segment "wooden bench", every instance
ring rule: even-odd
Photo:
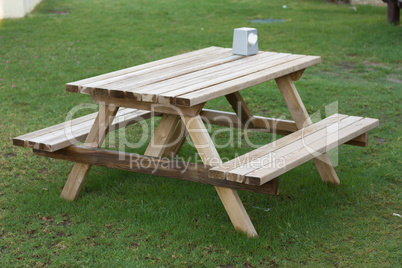
[[[379,119],[366,118],[336,114],[314,124],[308,126],[278,140],[263,146],[248,153],[220,165],[209,170],[209,177],[216,179],[224,179],[257,186],[262,185],[290,170],[330,150],[355,138],[363,135],[367,136],[368,131],[379,125]]]
[[[95,120],[98,113],[94,113],[87,115],[36,131],[14,138],[13,139],[13,144],[17,146],[26,147],[49,152],[53,152],[84,141],[88,134]],[[111,130],[116,129],[130,125],[152,117],[152,112],[148,111],[126,108],[121,108],[118,112],[110,128]],[[154,113],[153,115],[158,116],[161,114],[159,113]]]
[[[124,170],[167,177],[218,186],[272,195],[277,195],[279,191],[279,183],[278,176],[295,167],[343,143],[359,146],[367,146],[368,138],[368,131],[378,125],[378,119],[355,117],[344,115],[334,115],[298,131],[293,121],[274,119],[258,116],[254,116],[249,130],[263,131],[288,135],[282,138],[222,164],[216,168],[206,165],[199,165],[165,158],[161,159],[154,157],[76,145],[85,140],[98,113],[94,113],[17,137],[13,139],[13,144],[17,146],[32,148],[35,155],[44,156],[88,164],[116,168]],[[148,111],[126,108],[120,108],[109,130],[115,130],[161,114]],[[205,122],[216,125],[245,128],[235,113],[225,112],[203,109],[201,114]],[[146,163],[146,168],[132,163]],[[158,166],[166,166],[165,170],[156,170]],[[282,163],[284,159],[286,163]]]

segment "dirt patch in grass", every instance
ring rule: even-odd
[[[355,68],[356,63],[351,62],[347,62],[341,61],[336,65],[339,67],[340,67],[345,70],[351,70]]]
[[[396,83],[401,84],[402,82],[402,80],[397,79],[393,78],[387,78],[387,81]]]
[[[47,12],[53,14],[66,15],[71,13],[69,11],[55,10],[51,10],[53,11],[49,11]]]
[[[16,156],[16,154],[14,153],[6,153],[2,155],[6,158],[11,158]]]

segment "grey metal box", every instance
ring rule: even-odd
[[[242,28],[238,28],[234,29],[233,42],[233,47],[232,45],[233,53],[233,54],[242,55],[253,55],[258,53],[258,42],[257,29],[253,28],[243,27]]]

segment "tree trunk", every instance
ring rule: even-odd
[[[398,0],[383,0],[383,2],[387,3],[387,22],[390,23],[394,23],[392,24],[398,25],[400,21],[400,9],[398,5]]]

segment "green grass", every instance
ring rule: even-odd
[[[401,50],[402,28],[385,24],[386,7],[357,6],[356,12],[347,5],[335,5],[316,0],[226,1],[167,1],[44,0],[33,13],[22,19],[0,20],[0,267],[76,266],[135,267],[153,266],[204,267],[298,267],[304,265],[314,267],[398,267],[401,262],[401,219],[392,213],[402,214],[401,189],[401,132],[402,55]],[[71,204],[58,198],[73,163],[32,156],[31,150],[12,146],[12,138],[63,121],[69,110],[80,103],[91,103],[89,96],[64,92],[64,83],[210,46],[231,47],[233,29],[241,26],[258,27],[260,49],[322,56],[322,64],[307,69],[303,77],[296,85],[309,113],[325,116],[325,106],[338,101],[339,113],[380,118],[381,125],[370,133],[369,148],[341,146],[338,152],[339,164],[336,169],[342,183],[337,187],[321,183],[318,173],[310,162],[281,176],[279,197],[244,192],[239,194],[259,234],[259,239],[249,239],[234,230],[213,187],[197,184],[97,167],[93,167],[79,199]],[[270,82],[242,91],[243,96],[256,114],[273,117],[290,118],[276,85]],[[221,149],[221,157],[226,158],[250,150],[243,141],[241,147]],[[253,24],[246,20],[260,18],[286,19],[285,23]],[[208,108],[231,109],[224,98],[207,103]],[[253,142],[262,144],[272,139],[268,135],[247,133]],[[193,155],[194,149],[186,143],[179,154],[185,158]],[[133,127],[129,131],[133,141],[141,135],[141,128]],[[228,136],[218,135],[217,143],[223,144]]]

